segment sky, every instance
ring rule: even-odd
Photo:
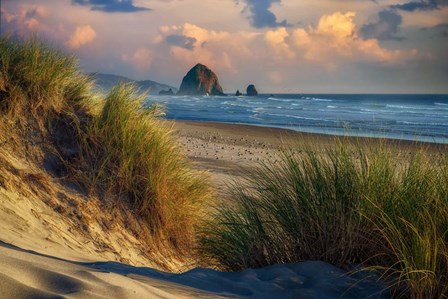
[[[290,0],[1,0],[1,34],[23,38],[36,36],[77,57],[83,71],[122,75],[133,79],[144,80],[148,79],[178,87],[187,71],[197,63],[205,64],[217,74],[225,92],[234,93],[237,89],[244,90],[248,84],[255,84],[258,90],[265,93],[448,93],[448,0],[324,0],[320,1]]]

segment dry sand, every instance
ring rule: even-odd
[[[277,265],[255,270],[251,269],[237,273],[226,273],[208,269],[194,269],[182,274],[171,274],[148,268],[131,266],[114,262],[81,263],[29,251],[0,242],[0,298],[223,298],[332,298],[367,298],[388,298],[387,292],[383,293],[384,286],[365,276],[359,284],[360,276],[348,277],[342,270],[321,262],[309,262],[286,265]]]
[[[244,168],[256,166],[260,162],[269,161],[275,163],[279,160],[279,150],[285,146],[297,149],[304,149],[308,146],[322,150],[336,146],[336,140],[342,138],[329,135],[305,133],[290,130],[246,125],[209,122],[183,121],[177,121],[169,124],[175,131],[179,142],[190,159],[195,162],[198,169],[205,170],[210,174],[211,181],[221,195],[225,195],[226,184],[234,180],[238,180]],[[407,150],[411,151],[421,147],[425,148],[430,152],[448,151],[448,144],[418,143],[410,141],[384,140],[384,144],[394,149]],[[377,140],[369,138],[346,138],[349,142],[360,144],[367,144]]]
[[[330,265],[319,262],[310,262],[288,265],[279,265],[256,270],[250,269],[240,273],[223,273],[208,269],[195,269],[182,274],[172,274],[155,270],[167,265],[168,261],[160,262],[161,256],[150,259],[140,251],[139,242],[120,228],[106,229],[110,224],[96,222],[70,212],[70,205],[62,206],[57,202],[64,201],[90,209],[95,209],[95,205],[88,205],[82,196],[74,197],[72,192],[63,188],[50,176],[33,165],[29,165],[0,148],[0,194],[0,298],[191,298],[196,297],[211,298],[220,296],[244,298],[341,298],[388,298],[387,293],[382,293],[384,285],[365,279],[356,285],[354,277],[349,277],[342,271]],[[179,121],[172,124],[180,143],[189,157],[196,162],[197,167],[210,173],[212,181],[223,195],[225,182],[232,179],[238,179],[241,167],[254,166],[258,160],[278,160],[278,149],[284,142],[299,146],[314,143],[324,148],[333,144],[333,138],[329,136],[305,134],[282,130],[247,126]],[[434,150],[447,150],[446,146],[429,145]],[[89,213],[102,213],[99,209]],[[402,145],[410,145],[404,141]]]
[[[210,175],[210,179],[220,195],[225,195],[226,184],[235,180],[242,174],[245,168],[255,166],[258,162],[267,161],[271,161],[275,163],[279,158],[279,154],[278,150],[285,144],[293,144],[296,146],[311,142],[326,145],[332,143],[332,137],[315,134],[306,134],[288,130],[244,125],[227,124],[210,122],[180,121],[174,123],[170,123],[175,131],[179,142],[184,149],[187,156],[194,162],[198,169],[207,171]]]

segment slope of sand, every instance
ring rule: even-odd
[[[89,219],[88,215],[101,214],[99,206],[59,183],[46,172],[0,148],[0,298],[189,298],[196,297],[211,298],[220,296],[246,298],[388,298],[384,285],[372,279],[367,279],[358,273],[350,277],[342,270],[321,262],[309,262],[287,265],[280,265],[237,273],[224,273],[209,269],[194,269],[182,274],[175,274],[158,271],[162,269],[179,270],[188,268],[188,261],[178,261],[173,257],[148,254],[138,241],[121,226],[115,223],[118,218],[110,219],[103,218]],[[212,181],[223,195],[226,181],[239,178],[241,167],[252,166],[258,161],[277,160],[281,141],[299,146],[312,143],[327,147],[333,144],[333,137],[297,133],[284,130],[212,123],[177,122],[172,125],[179,142],[198,168],[209,171]],[[434,150],[448,150],[446,145],[425,145]],[[411,145],[403,141],[402,146]]]
[[[24,248],[34,250],[49,255],[68,259],[88,261],[103,260],[110,260],[129,263],[135,265],[147,265],[161,269],[177,269],[176,261],[170,261],[170,257],[161,257],[153,250],[154,254],[150,253],[132,234],[125,226],[123,222],[124,215],[114,214],[113,208],[103,214],[99,200],[93,197],[87,197],[61,184],[41,168],[30,162],[19,158],[0,148],[0,241]]]
[[[336,267],[320,262],[308,262],[286,265],[279,265],[258,269],[251,269],[237,273],[228,273],[207,269],[196,269],[180,274],[165,273],[150,268],[136,267],[115,262],[80,263],[28,251],[0,242],[0,284],[1,298],[163,298],[217,298],[221,297],[236,298],[388,298],[389,295],[382,284],[366,276],[357,275],[350,277]]]

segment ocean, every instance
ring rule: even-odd
[[[376,137],[444,143],[448,143],[448,95],[388,94],[278,94],[274,95],[261,95],[254,97],[219,96],[215,97],[201,96],[151,96],[145,100],[145,107],[157,103],[162,104],[166,110],[166,118],[177,120],[189,120],[244,124],[289,129],[303,132],[370,137]]]

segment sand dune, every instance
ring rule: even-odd
[[[258,269],[251,269],[237,273],[220,272],[210,269],[194,269],[182,274],[171,274],[144,267],[137,267],[114,262],[83,263],[60,259],[26,250],[1,242],[0,247],[0,289],[2,298],[171,298],[217,298],[221,297],[252,298],[388,298],[387,292],[383,293],[384,285],[366,277],[359,283],[360,274],[349,277],[340,269],[321,262],[308,262],[286,265],[279,265]]]
[[[4,181],[0,188],[0,280],[0,298],[199,298],[229,297],[234,298],[389,298],[384,284],[361,273],[349,275],[344,271],[326,263],[315,261],[253,269],[237,273],[224,273],[209,269],[198,268],[179,274],[160,271],[160,257],[154,256],[153,260],[139,253],[138,242],[119,228],[107,230],[91,219],[86,234],[81,226],[85,220],[67,212],[61,214],[58,202],[53,201],[59,196],[68,196],[63,201],[82,203],[82,197],[77,198],[68,190],[51,188],[61,188],[48,175],[28,165],[3,152],[2,158],[9,172],[4,172]],[[174,128],[178,130],[179,141],[191,159],[197,162],[197,167],[211,172],[212,180],[222,189],[226,180],[237,177],[239,167],[253,165],[257,159],[275,159],[282,131],[272,132],[268,129],[212,124],[177,123]],[[315,141],[327,144],[330,137],[315,136]],[[38,183],[46,183],[46,189],[34,190]],[[31,184],[24,179],[35,177],[35,182]],[[300,135],[303,142],[309,141],[305,135]],[[181,269],[172,264],[171,269]],[[284,131],[284,139],[290,133]],[[92,210],[93,205],[84,207]]]
[[[73,298],[181,298],[189,295],[202,296],[200,291],[179,287],[179,293],[164,291],[165,282],[152,283],[151,278],[146,281],[129,277],[105,270],[78,263],[43,255],[30,251],[24,251],[17,247],[2,243],[0,247],[0,289],[2,298],[60,298],[64,297]],[[165,289],[172,289],[167,285]],[[106,268],[107,262],[103,267]],[[111,263],[112,267],[116,264]]]

